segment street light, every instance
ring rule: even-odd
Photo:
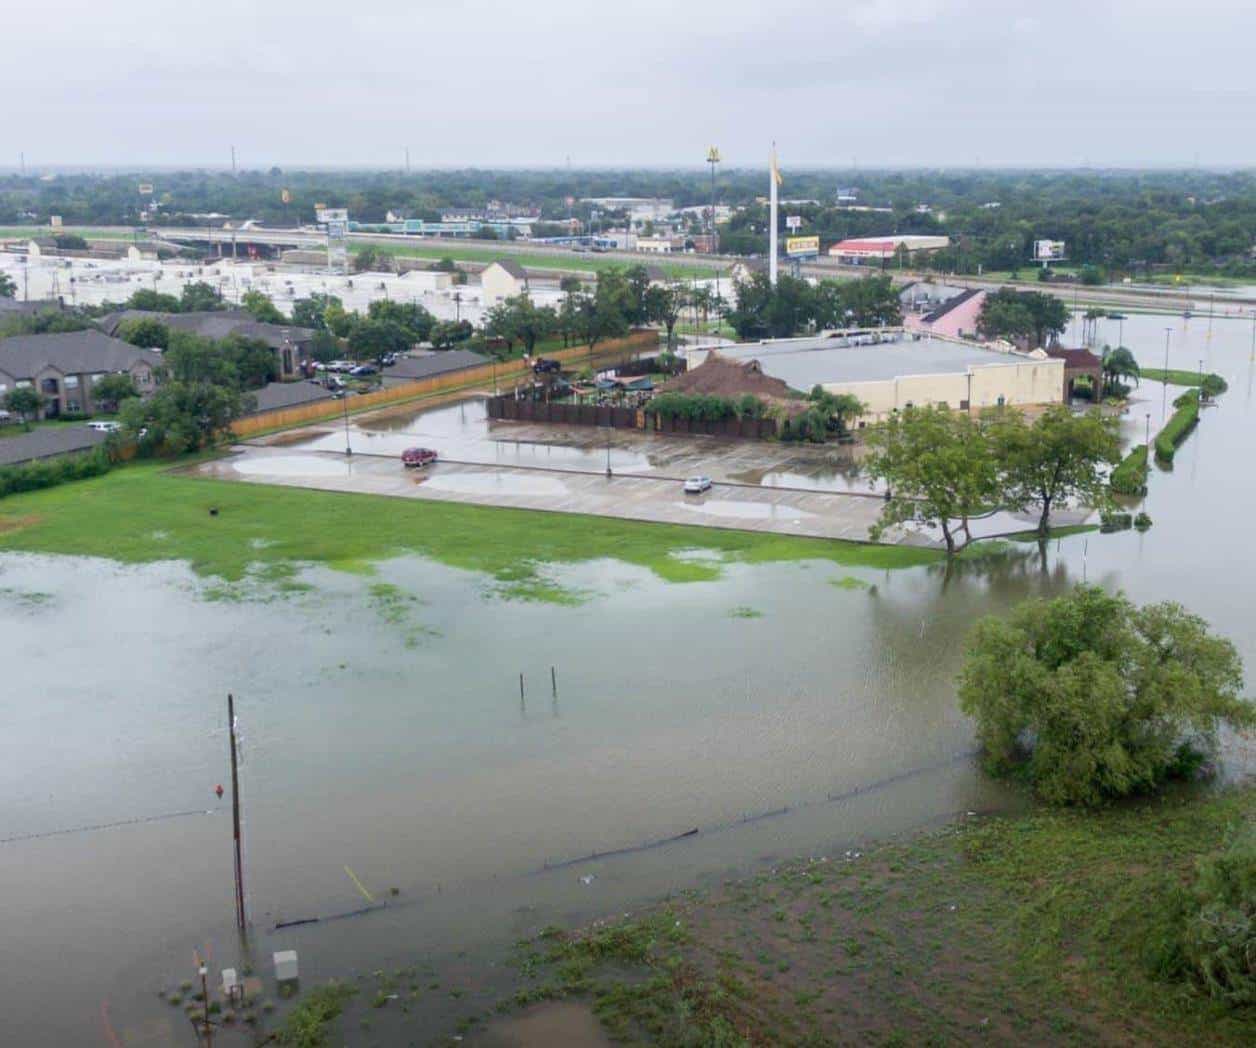
[[[710,165],[711,181],[710,232],[709,246],[710,252],[713,256],[718,254],[715,205],[716,198],[715,189],[716,165],[722,160],[718,148],[713,145],[708,150],[706,161]],[[716,267],[716,298],[720,297],[720,282],[718,261]]]
[[[352,451],[350,443],[350,437],[349,420],[347,408],[347,393],[342,393],[342,399],[343,415],[346,443],[345,455],[348,457],[352,455]]]
[[[1167,326],[1165,329],[1166,335],[1165,349],[1164,372],[1162,383],[1162,419],[1167,414],[1167,391],[1169,359],[1169,350],[1172,328]]]

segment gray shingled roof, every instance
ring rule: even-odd
[[[299,381],[297,382],[272,382],[253,393],[256,401],[256,406],[253,413],[257,413],[296,406],[331,398],[331,392],[311,381]]]
[[[526,279],[526,273],[523,267],[513,259],[507,258],[494,259],[495,263],[504,269],[513,277],[517,279]]]
[[[40,427],[29,432],[0,438],[0,467],[54,456],[89,450],[103,443],[107,438],[108,434],[89,429],[85,424],[65,427]]]
[[[282,348],[286,338],[289,343],[311,340],[317,334],[314,330],[294,325],[271,324],[256,320],[250,313],[238,310],[205,311],[182,313],[154,312],[130,309],[105,315],[97,321],[102,329],[113,335],[122,323],[142,319],[154,319],[172,329],[190,332],[203,337],[218,340],[234,334],[263,341],[274,348]]]
[[[0,370],[18,379],[30,379],[48,365],[66,374],[127,371],[139,360],[155,366],[161,362],[160,353],[134,346],[93,329],[74,332],[18,335],[0,339]]]
[[[491,358],[468,350],[439,351],[417,358],[402,358],[394,365],[385,369],[383,373],[386,378],[403,379],[421,379],[448,372],[467,369],[488,363]]]
[[[50,299],[23,301],[0,296],[0,317],[16,315],[35,315],[45,312],[60,312],[64,309],[62,302],[58,299]]]

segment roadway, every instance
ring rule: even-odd
[[[553,257],[555,265],[545,270],[587,277],[589,261],[612,262],[626,265],[665,262],[668,266],[700,272],[715,267],[725,270],[746,259],[740,256],[679,254],[655,255],[621,251],[575,254],[569,248],[519,241],[434,238],[405,234],[352,232],[347,237],[352,244],[390,244],[434,251],[465,248],[507,256],[521,255]],[[1207,301],[1206,296],[1192,295],[1171,288],[1110,285],[1087,287],[1072,284],[1055,286],[1034,281],[1015,282],[971,276],[954,276],[913,270],[885,270],[897,284],[924,278],[959,286],[992,289],[1006,286],[1047,292],[1078,307],[1145,309],[1179,312]],[[241,245],[250,243],[280,248],[323,248],[326,243],[325,235],[313,229],[287,230],[266,229],[232,230],[189,227],[151,227],[148,235],[177,242],[204,242]],[[804,263],[800,269],[805,276],[835,278],[860,276],[879,271],[869,267],[845,265],[823,258]],[[1255,296],[1225,295],[1224,305],[1256,307]],[[581,260],[585,266],[570,266],[573,257]]]

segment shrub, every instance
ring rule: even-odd
[[[1172,463],[1176,450],[1197,425],[1199,420],[1199,403],[1197,390],[1192,389],[1174,402],[1177,410],[1155,439],[1155,450],[1157,458],[1166,463]]]
[[[1133,524],[1134,528],[1140,531],[1147,531],[1152,525],[1152,520],[1146,512],[1141,511],[1134,517]]]
[[[14,494],[56,486],[68,482],[102,475],[114,467],[115,461],[110,448],[103,445],[87,453],[61,456],[0,468],[0,498]]]
[[[1135,496],[1146,494],[1147,489],[1148,466],[1147,461],[1147,446],[1139,443],[1111,473],[1109,481],[1111,489],[1116,494]]]
[[[1256,1005],[1256,832],[1249,828],[1234,840],[1222,854],[1201,863],[1183,934],[1183,950],[1189,969],[1211,996],[1230,1005]]]
[[[1051,803],[1089,806],[1157,787],[1168,778],[1197,770],[1215,749],[1218,725],[1245,726],[1256,722],[1256,708],[1238,696],[1242,681],[1241,661],[1232,643],[1213,634],[1205,622],[1171,601],[1138,608],[1122,595],[1108,595],[1095,586],[1080,586],[1060,599],[1023,601],[1006,619],[986,616],[971,631],[960,681],[960,707],[975,720],[986,767],[990,774],[1023,776],[1041,798]]]

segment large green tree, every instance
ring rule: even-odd
[[[1008,288],[1002,288],[985,296],[977,322],[978,332],[989,338],[1027,339],[1035,347],[1045,346],[1054,338],[1063,333],[1068,324],[1069,312],[1067,305],[1060,299],[1045,292],[1016,290]]]
[[[119,413],[124,431],[139,443],[142,451],[195,452],[229,433],[231,423],[251,405],[251,398],[243,396],[235,387],[206,381],[181,381],[176,379],[165,382],[147,399],[130,398],[121,404]]]
[[[117,337],[133,345],[145,348],[165,350],[169,344],[170,330],[167,325],[155,317],[142,317],[122,322],[117,329]]]
[[[37,416],[42,407],[43,398],[35,388],[30,386],[18,386],[6,394],[3,399],[3,405],[5,409],[18,416],[22,422],[24,429],[30,430],[30,420]]]
[[[14,298],[16,294],[16,284],[8,273],[0,272],[0,298]]]
[[[287,319],[283,314],[274,304],[270,297],[260,290],[252,289],[244,293],[241,299],[241,307],[257,320],[268,323],[279,324],[288,323]]]
[[[1124,378],[1132,378],[1137,385],[1140,378],[1140,368],[1132,352],[1124,346],[1113,347],[1105,346],[1101,358],[1101,365],[1104,382],[1104,391],[1108,394],[1114,394],[1118,392]]]
[[[325,293],[315,292],[304,298],[294,301],[292,307],[292,323],[297,326],[320,331],[328,331],[327,311],[333,304],[343,310],[343,303],[339,297]]]
[[[871,453],[864,463],[867,474],[886,483],[887,495],[879,521],[871,529],[872,538],[880,538],[888,528],[912,521],[940,528],[949,555],[954,555],[971,541],[970,517],[1002,502],[1001,474],[991,441],[974,420],[940,406],[910,407],[867,431]]]
[[[207,282],[198,281],[187,284],[183,287],[180,297],[180,307],[182,312],[199,312],[219,310],[225,308],[217,289]]]
[[[1107,473],[1120,459],[1119,420],[1094,411],[1078,416],[1063,405],[1052,405],[1029,424],[1021,412],[1009,409],[998,413],[988,427],[1002,474],[1005,505],[1022,509],[1034,506],[1039,514],[1037,530],[1043,540],[1048,536],[1052,510],[1067,502],[1099,509],[1108,503]]]
[[[1217,730],[1222,723],[1241,728],[1256,723],[1256,707],[1241,698],[1242,664],[1232,643],[1212,633],[1204,621],[1171,601],[1137,608],[1122,595],[1110,595],[1093,586],[1080,586],[1062,598],[1025,601],[1006,618],[988,617],[977,623],[969,637],[959,690],[961,709],[975,719],[986,769],[997,776],[1023,774],[1040,797],[1051,803],[1089,806],[1156,787],[1176,771],[1189,772],[1215,750]]]
[[[92,385],[91,392],[93,403],[102,411],[117,411],[120,404],[127,400],[138,396],[132,377],[126,373],[106,373]]]

